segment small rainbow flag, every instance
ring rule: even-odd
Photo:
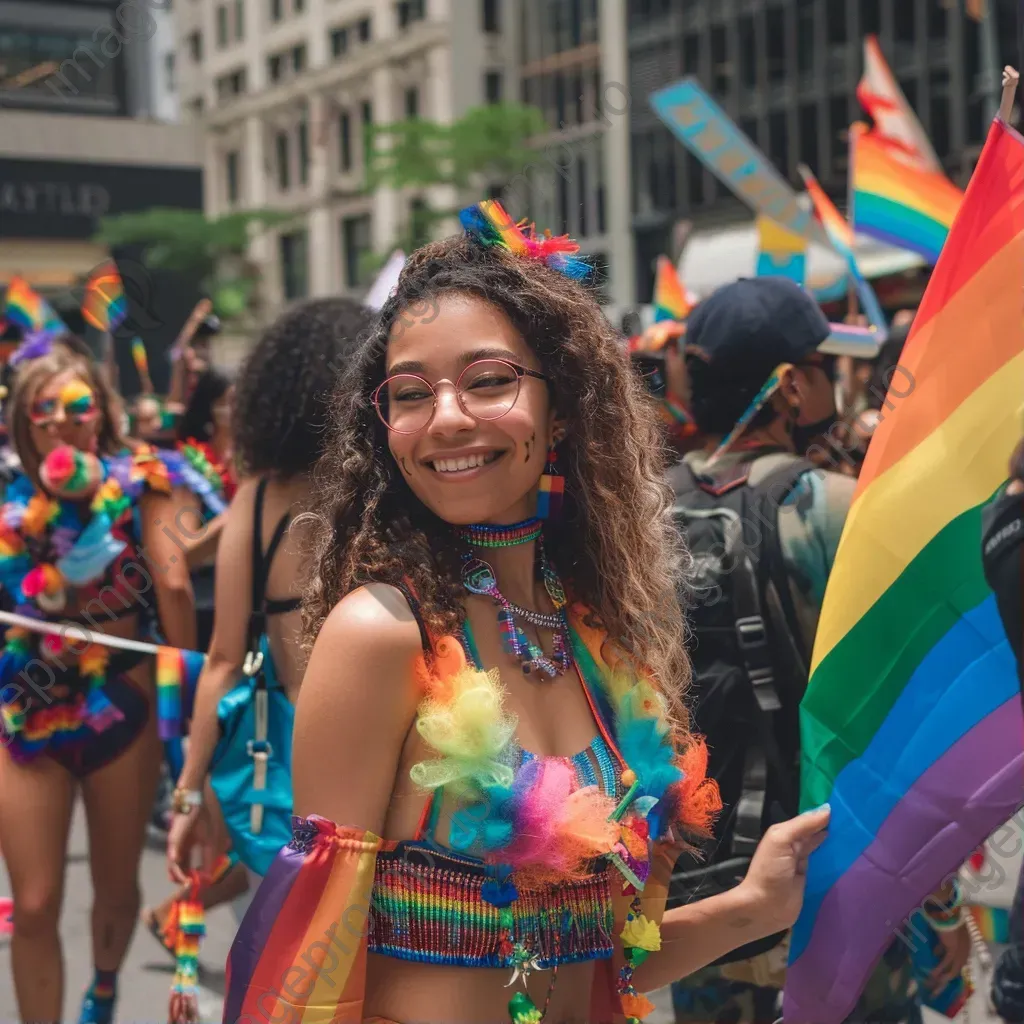
[[[92,271],[87,282],[81,310],[84,318],[89,324],[98,330],[109,332],[113,331],[127,318],[127,303],[121,278],[114,260],[106,260]]]
[[[672,321],[682,321],[687,318],[692,309],[685,289],[674,266],[666,256],[659,256],[657,261],[656,278],[652,303],[654,307],[655,322]]]
[[[935,265],[963,199],[963,194],[944,174],[911,166],[901,155],[901,151],[860,123],[851,127],[853,215],[854,230],[883,242],[919,254],[931,265]]]
[[[8,284],[3,312],[6,320],[16,325],[25,333],[45,333],[51,336],[56,336],[67,332],[66,325],[43,297],[30,286],[24,278],[15,277]]]
[[[845,220],[822,188],[809,168],[801,164],[799,169],[803,178],[817,217],[836,251],[845,259],[849,273],[871,327],[884,333],[887,328],[887,322],[876,295],[859,269],[854,250],[854,233],[849,223]]]
[[[159,647],[156,658],[157,712],[159,736],[164,741],[182,736],[182,721],[190,716],[196,685],[206,657],[198,652],[169,647]]]
[[[366,928],[380,838],[368,831],[334,826],[324,818],[296,819],[294,842],[284,847],[273,862],[248,909],[229,952],[223,1020],[285,1020],[293,1022],[357,1024],[362,1021],[367,959]],[[298,970],[304,982],[298,986],[290,982]],[[315,966],[310,971],[306,959]]]
[[[826,841],[809,859],[804,907],[792,934],[783,1010],[787,1024],[839,1024],[853,1008],[867,978],[902,921],[1000,825],[1014,815],[1024,790],[1024,721],[1016,663],[981,563],[982,510],[1005,481],[1011,452],[1020,439],[1024,394],[1024,346],[1020,284],[1024,255],[1024,138],[996,120],[931,280],[889,391],[887,409],[870,445],[828,584],[814,647],[811,678],[801,706],[803,806],[831,803],[832,817]]]

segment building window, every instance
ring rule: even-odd
[[[786,58],[785,25],[785,19],[783,10],[778,8],[768,8],[766,22],[767,62],[767,76],[769,81],[780,83],[785,81],[787,64]]]
[[[586,157],[581,154],[578,161],[577,170],[577,176],[579,207],[578,233],[581,238],[588,235],[588,167]]]
[[[342,243],[346,285],[350,288],[358,288],[363,284],[365,275],[361,273],[360,266],[362,258],[371,251],[371,219],[369,214],[342,219]]]
[[[345,55],[348,49],[348,32],[347,28],[333,29],[330,35],[332,57],[339,58]]]
[[[200,62],[202,59],[202,37],[200,31],[194,31],[187,36],[190,55],[193,62]]]
[[[216,90],[219,101],[223,101],[243,94],[246,90],[246,72],[244,68],[229,75],[223,76],[216,81]]]
[[[293,9],[295,14],[300,14],[304,12],[305,8],[305,0],[294,0]]]
[[[225,47],[228,42],[229,31],[228,24],[228,9],[226,5],[222,4],[217,6],[216,15],[216,32],[217,46],[221,48]]]
[[[499,104],[502,100],[502,88],[503,84],[502,73],[498,71],[490,71],[485,73],[484,89],[486,102],[489,104]]]
[[[239,152],[230,150],[225,157],[225,170],[226,192],[227,201],[230,206],[238,203],[240,197],[239,182]]]
[[[164,55],[164,67],[166,88],[168,92],[172,93],[176,91],[175,54],[172,52]]]
[[[426,15],[426,0],[400,0],[396,7],[397,17],[400,28],[405,28],[409,26],[413,23],[424,19]]]
[[[405,115],[407,119],[414,119],[418,117],[419,113],[419,95],[417,87],[410,87],[405,90],[405,95],[404,99],[405,107]]]
[[[373,115],[372,102],[368,100],[362,102],[361,109],[361,117],[364,128],[373,124]]]
[[[268,78],[271,83],[276,83],[281,80],[283,73],[283,61],[281,55],[271,55],[267,60]]]
[[[371,38],[371,18],[364,18],[359,21],[357,26],[358,38],[361,43],[368,43]]]
[[[893,9],[895,35],[897,42],[914,43],[916,36],[916,27],[915,8],[914,4],[894,4]]]
[[[283,17],[283,0],[269,0],[270,19],[272,23],[277,23],[281,21]]]
[[[880,0],[861,0],[861,34],[880,34],[882,30]]]
[[[348,172],[352,170],[353,163],[352,154],[351,125],[351,119],[349,111],[345,111],[340,114],[338,123],[339,155],[339,165],[342,172]]]
[[[500,21],[499,0],[482,0],[482,25],[484,33],[496,33],[500,32]]]
[[[234,35],[236,40],[240,41],[244,38],[245,20],[245,0],[235,0],[234,11]]]
[[[279,238],[280,248],[283,290],[286,301],[292,301],[306,297],[308,293],[308,270],[307,237],[305,230],[283,235]]]
[[[293,47],[291,54],[291,58],[292,68],[295,73],[301,73],[306,69],[307,63],[307,53],[306,46],[304,44]]]
[[[304,120],[298,124],[298,150],[299,172],[299,181],[301,185],[307,185],[309,178],[309,165],[310,161],[309,146],[309,133],[308,122]]]
[[[286,132],[277,132],[275,138],[275,148],[277,177],[278,189],[286,192],[290,186],[290,165],[289,140]]]

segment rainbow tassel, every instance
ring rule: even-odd
[[[201,942],[206,930],[203,906],[200,897],[201,886],[198,877],[194,873],[188,896],[176,903],[176,931],[174,935],[174,948],[176,960],[176,970],[171,990],[168,1020],[170,1024],[187,1024],[198,1019],[198,995],[199,953]]]
[[[88,727],[96,733],[101,733],[117,722],[124,719],[123,713],[114,705],[110,701],[101,685],[92,685],[85,703],[83,719]]]

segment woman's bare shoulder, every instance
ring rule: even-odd
[[[379,657],[389,662],[414,656],[422,650],[421,635],[417,621],[406,598],[397,588],[381,583],[370,583],[354,590],[344,597],[330,612],[319,633],[314,649],[321,646],[361,657]]]

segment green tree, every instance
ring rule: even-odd
[[[416,119],[367,127],[365,187],[371,191],[379,187],[426,189],[432,186],[452,186],[462,195],[474,190],[478,196],[487,187],[502,187],[537,160],[537,153],[530,145],[530,140],[548,129],[543,114],[536,107],[515,103],[505,103],[472,108],[459,120],[447,125]],[[429,237],[438,222],[457,214],[458,209],[434,209],[422,198],[412,205],[407,223],[389,251],[399,247],[409,252]],[[363,266],[364,273],[381,265],[388,254],[370,254]]]
[[[246,256],[249,243],[256,233],[291,219],[293,215],[275,211],[234,212],[217,218],[208,218],[199,211],[165,208],[153,208],[146,211],[102,218],[95,241],[108,246],[135,244],[143,245],[143,261],[154,268],[179,271],[199,279],[202,287],[212,298],[218,315],[231,320],[245,312],[255,313],[258,298],[259,269]]]

